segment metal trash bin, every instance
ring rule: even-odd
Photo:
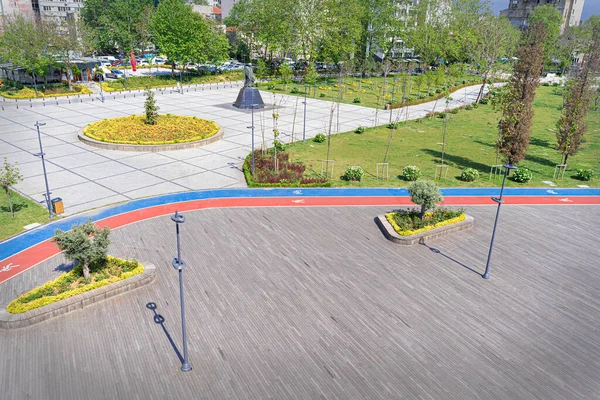
[[[59,197],[58,197],[51,200],[52,208],[53,213],[58,215],[64,213],[64,205],[63,200]]]

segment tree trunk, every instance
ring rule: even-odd
[[[172,66],[171,73],[172,78],[174,78],[174,74],[175,62],[172,62],[171,68]]]
[[[483,92],[486,84],[487,82],[487,72],[484,76],[483,83],[481,87],[476,100],[476,104],[479,104],[483,96]]]
[[[72,80],[71,75],[72,77],[72,71],[70,66],[67,66],[67,70],[66,72],[67,76],[68,86],[69,91],[72,91]]]
[[[84,262],[82,267],[84,278],[85,279],[89,279],[91,278],[89,266],[89,264],[90,263]]]
[[[421,220],[424,220],[426,209],[424,205],[421,206],[421,210],[420,214]]]
[[[12,218],[13,220],[14,218],[14,213],[12,204],[9,190],[10,189],[6,188],[6,192],[8,200],[10,210]]]

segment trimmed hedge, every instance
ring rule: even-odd
[[[84,94],[90,94],[94,92],[84,85],[80,84],[74,84],[73,87],[75,89],[79,89],[78,91],[59,93],[51,93],[45,94],[38,88],[38,98],[46,98],[59,97],[72,96]],[[13,92],[0,91],[0,95],[6,98],[13,99],[36,99],[34,88],[26,87],[13,93]]]
[[[395,221],[396,212],[395,212],[385,214],[387,220],[397,233],[401,236],[410,236],[431,230],[441,227],[457,223],[462,221],[466,219],[464,212],[460,215],[434,224],[426,226],[422,228],[411,230],[402,229]],[[433,212],[429,212],[424,215],[428,216],[432,216]],[[416,214],[420,214],[417,211]]]
[[[109,256],[107,256],[106,263],[111,265],[99,271],[92,271],[95,281],[73,289],[71,285],[79,280],[83,279],[80,266],[79,266],[55,279],[20,296],[9,304],[6,309],[10,313],[15,314],[22,313],[57,302],[94,289],[141,274],[145,269],[137,260],[125,260]],[[116,265],[118,273],[116,276],[111,276],[105,271],[111,267]]]

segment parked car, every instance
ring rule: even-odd
[[[105,74],[106,76],[106,78],[114,78],[112,79],[124,78],[125,76],[124,72],[119,70],[110,70]]]
[[[112,62],[114,61],[118,61],[116,60],[118,59],[113,56],[99,56],[98,59],[102,61]]]

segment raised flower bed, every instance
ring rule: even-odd
[[[378,216],[376,220],[377,223],[386,237],[393,242],[406,245],[412,245],[417,243],[422,240],[431,239],[444,236],[450,233],[471,228],[473,224],[473,218],[463,212],[464,210],[437,209],[433,211],[426,213],[423,221],[420,217],[420,212],[415,210],[401,210]]]

